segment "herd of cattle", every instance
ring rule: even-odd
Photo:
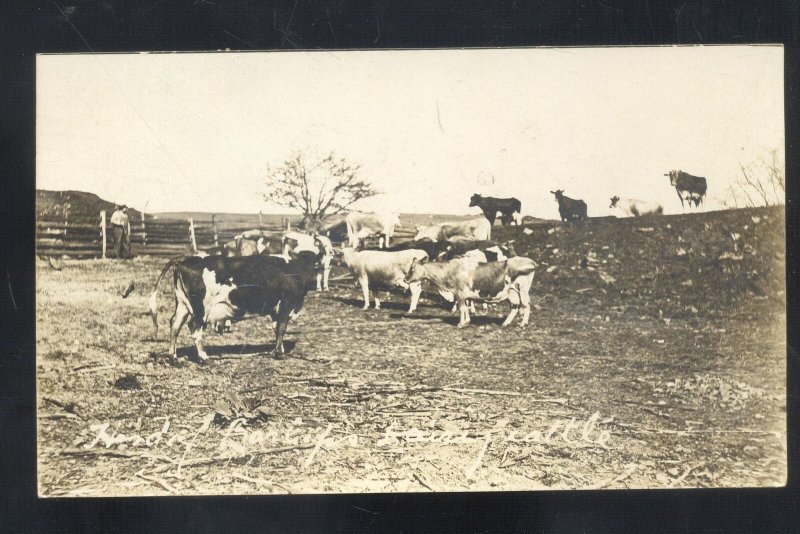
[[[237,236],[212,254],[205,253],[174,258],[162,268],[149,302],[150,312],[157,335],[158,329],[157,305],[158,287],[161,279],[172,269],[176,308],[170,321],[170,355],[177,359],[177,337],[186,321],[201,363],[208,358],[202,338],[206,326],[220,333],[230,329],[231,321],[254,315],[271,316],[276,339],[274,352],[277,358],[285,355],[283,340],[290,319],[300,313],[307,293],[314,285],[318,291],[327,291],[331,266],[334,262],[347,268],[363,291],[364,309],[370,308],[370,287],[398,287],[410,292],[409,314],[415,312],[424,282],[461,312],[458,327],[468,326],[475,302],[492,303],[508,301],[512,309],[502,324],[508,327],[521,310],[521,326],[528,324],[530,313],[530,291],[537,264],[530,258],[517,256],[512,241],[500,243],[491,240],[491,227],[498,214],[503,225],[521,222],[521,202],[515,198],[499,199],[475,194],[470,201],[470,206],[479,206],[485,217],[465,221],[449,222],[418,228],[413,240],[393,245],[391,241],[400,218],[394,214],[368,214],[352,212],[339,221],[301,231],[267,232],[252,230]],[[706,192],[706,179],[671,170],[668,175],[680,198],[698,206]],[[586,202],[563,196],[563,190],[554,191],[562,221],[586,220]],[[610,203],[632,217],[663,212],[661,206],[653,203],[620,199],[614,195]],[[335,248],[330,237],[336,226],[343,223],[347,232],[346,246]],[[379,236],[378,248],[364,248],[361,241],[372,236]],[[374,295],[375,308],[380,309],[380,299]]]

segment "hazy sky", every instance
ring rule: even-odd
[[[43,55],[37,58],[37,188],[83,190],[148,211],[287,212],[264,203],[262,196],[267,165],[278,165],[299,148],[323,155],[331,152],[361,164],[363,173],[383,194],[360,205],[361,209],[392,209],[403,212],[473,213],[468,204],[472,193],[519,197],[525,214],[557,219],[557,205],[549,191],[561,187],[567,196],[586,199],[590,215],[607,215],[610,195],[661,201],[667,212],[680,212],[680,202],[663,174],[674,167],[709,179],[707,209],[718,208],[730,181],[739,173],[739,162],[750,164],[777,148],[784,161],[783,48],[762,46],[710,47],[595,48],[476,50],[163,54]]]

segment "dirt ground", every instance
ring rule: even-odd
[[[290,359],[271,359],[274,335],[263,317],[236,322],[233,333],[205,335],[210,363],[173,365],[166,357],[166,332],[173,299],[162,293],[159,337],[154,339],[146,301],[165,258],[137,258],[130,262],[61,259],[37,264],[37,357],[40,495],[52,496],[522,490],[559,489],[780,486],[786,478],[784,217],[779,208],[567,224],[552,222],[494,230],[494,239],[514,239],[517,252],[540,262],[531,294],[535,305],[529,327],[499,328],[508,306],[500,304],[478,312],[469,328],[456,329],[457,318],[435,294],[425,294],[416,313],[407,315],[408,295],[384,292],[383,309],[362,311],[360,293],[349,280],[338,280],[327,293],[310,292],[303,313],[289,325]],[[188,355],[194,348],[184,328],[178,350]],[[126,300],[120,295],[131,280],[136,287]]]

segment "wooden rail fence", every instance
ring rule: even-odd
[[[264,223],[264,216],[252,216],[252,224],[242,220],[234,223],[219,221],[213,215],[209,221],[197,221],[190,219],[160,219],[147,215],[141,219],[131,220],[131,247],[134,255],[174,256],[212,249],[229,241],[237,235],[249,230],[280,231],[290,227],[290,221],[284,217],[279,224]],[[115,258],[113,232],[109,223],[110,213],[100,212],[96,220],[71,220],[66,217],[48,220],[36,220],[36,253],[43,256],[65,256],[77,258]],[[398,228],[394,234],[400,240],[413,238],[413,229]]]

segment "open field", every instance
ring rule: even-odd
[[[529,327],[498,327],[508,308],[502,303],[476,315],[470,328],[456,329],[457,319],[435,294],[426,294],[414,315],[406,315],[408,295],[386,293],[382,310],[361,311],[360,293],[348,279],[337,280],[329,293],[309,293],[303,313],[289,325],[287,348],[295,347],[289,359],[278,361],[267,356],[275,340],[265,318],[243,320],[227,335],[206,334],[210,363],[173,366],[166,358],[166,322],[173,309],[166,282],[162,286],[159,338],[154,338],[146,301],[165,258],[142,257],[126,263],[109,260],[62,260],[55,269],[45,262],[37,263],[37,354],[40,494],[51,496],[429,491],[766,486],[783,485],[786,475],[784,218],[779,208],[604,221],[568,226],[553,222],[492,230],[496,239],[513,239],[518,252],[539,262],[531,296],[536,305]],[[194,348],[184,328],[178,350],[188,355]],[[119,295],[131,280],[137,287],[125,301]]]

